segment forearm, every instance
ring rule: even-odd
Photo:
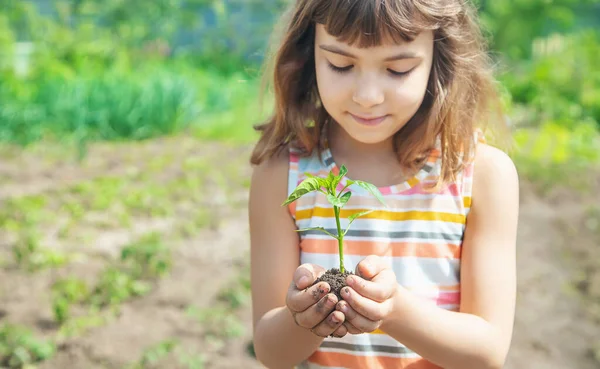
[[[482,318],[475,315],[449,311],[423,301],[404,290],[397,294],[396,309],[393,316],[381,327],[385,332],[426,359],[446,369],[470,368],[485,369],[499,369],[503,367],[507,349],[496,329],[489,323]]]
[[[254,331],[254,345],[257,358],[262,364],[271,369],[288,369],[292,368],[310,356],[322,343],[323,339],[313,334],[309,331],[296,325],[291,314],[288,309],[284,307],[280,307],[267,312],[258,322]]]

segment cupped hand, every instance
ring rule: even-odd
[[[314,334],[321,337],[326,337],[330,336],[339,337],[344,337],[347,333],[347,328],[343,324],[345,320],[345,314],[335,308],[338,301],[337,297],[331,292],[329,284],[325,282],[313,283],[326,271],[323,267],[313,264],[303,264],[297,268],[289,287],[286,299],[286,306],[293,316],[295,323],[299,326],[309,330]]]
[[[376,331],[390,315],[393,309],[393,299],[398,289],[396,276],[389,263],[380,257],[372,255],[361,261],[356,268],[356,275],[348,276],[346,281],[348,286],[341,289],[342,301],[337,302],[336,309],[344,314],[345,318],[344,325],[350,335]]]

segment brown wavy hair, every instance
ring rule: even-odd
[[[442,171],[438,184],[455,179],[465,162],[464,158],[471,158],[475,147],[475,132],[497,118],[502,121],[501,106],[485,39],[478,24],[477,11],[468,0],[296,0],[282,18],[283,32],[274,32],[284,37],[277,41],[265,74],[275,100],[274,113],[265,123],[254,127],[262,134],[251,155],[251,163],[256,165],[276,155],[291,143],[303,149],[308,156],[314,149],[321,150],[319,138],[323,127],[332,119],[320,102],[316,80],[314,56],[315,25],[323,24],[327,32],[342,42],[362,48],[379,45],[390,39],[397,43],[410,42],[421,32],[429,30],[434,33],[433,63],[425,96],[417,112],[395,136],[394,142],[399,161],[405,168],[415,171],[429,155],[438,136],[441,140]]]

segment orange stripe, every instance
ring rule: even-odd
[[[291,215],[294,216],[295,216],[297,203],[295,202],[291,202],[293,203],[288,204],[288,209]]]
[[[375,219],[401,221],[416,220],[443,221],[464,224],[465,222],[465,215],[431,211],[416,211],[396,212],[379,210],[381,211],[375,211],[361,217],[361,219]],[[313,207],[315,208],[301,210],[297,212],[297,220],[308,219],[316,216],[334,218],[333,208]],[[364,209],[341,209],[340,214],[340,218],[347,218],[351,215]]]
[[[471,197],[464,197],[464,204],[465,208],[469,208],[471,207],[471,203],[472,199]]]
[[[346,239],[344,242],[344,253],[347,255],[357,255],[366,256],[373,255],[399,257],[447,258],[460,259],[461,249],[460,245],[443,244],[435,244],[411,242],[383,242],[363,240],[350,240]],[[302,251],[310,253],[331,254],[338,254],[338,242],[334,239],[324,239],[304,238],[301,242],[301,247]]]
[[[373,369],[383,368],[424,369],[435,369],[440,367],[422,358],[397,358],[385,356],[357,356],[349,354],[332,352],[324,352],[318,351],[309,357],[308,361],[315,364],[326,367],[342,367],[352,369],[362,369],[366,368]]]

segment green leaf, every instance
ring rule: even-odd
[[[356,213],[353,214],[348,217],[349,221],[348,226],[345,232],[344,231],[344,236],[345,236],[349,229],[351,224],[358,218],[374,211],[376,210],[367,210],[369,211],[364,211]]]
[[[352,193],[349,191],[345,193],[340,197],[340,199],[342,202],[342,206],[339,207],[342,207],[348,202],[351,197]]]
[[[338,237],[334,235],[329,232],[323,227],[312,227],[308,228],[305,228],[296,230],[296,232],[300,232],[313,230],[317,230],[322,232],[336,239],[338,239]]]
[[[342,165],[339,172],[338,177],[337,175],[338,182],[346,175],[348,171],[345,165]]]
[[[327,199],[329,203],[336,207],[341,208],[346,204],[349,199],[352,193],[348,192],[343,195],[343,196],[339,198],[334,195],[330,194],[327,195]]]
[[[365,189],[374,196],[384,205],[386,205],[383,196],[376,186],[370,183],[362,181],[354,181],[354,184],[356,184],[361,187]]]
[[[335,190],[339,181],[333,173],[334,172],[330,171],[328,176],[326,180],[327,181],[327,185],[326,188],[328,188],[330,194],[335,194]]]
[[[295,201],[304,195],[311,192],[319,190],[321,187],[321,179],[314,177],[310,177],[301,182],[292,193],[282,205],[285,206]]]

